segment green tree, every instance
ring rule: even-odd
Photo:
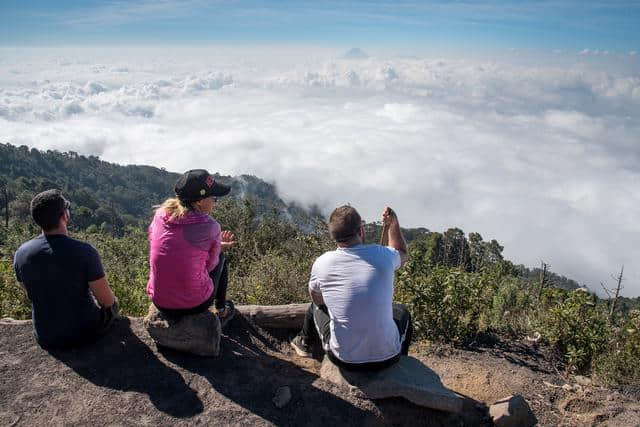
[[[31,217],[30,210],[30,204],[32,199],[35,194],[27,191],[19,193],[14,200],[9,203],[9,207],[10,217],[17,221],[29,221]]]
[[[469,233],[469,242],[470,258],[471,270],[475,272],[481,271],[485,265],[486,259],[486,252],[487,250],[486,245],[479,233],[475,233],[471,232],[473,233]]]

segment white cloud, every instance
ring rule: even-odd
[[[327,209],[348,201],[358,207],[369,221],[377,218],[385,203],[395,207],[406,226],[424,226],[437,231],[455,225],[504,243],[507,257],[534,267],[543,258],[557,272],[585,282],[595,289],[624,263],[628,277],[626,294],[640,294],[640,271],[633,266],[640,253],[637,246],[640,236],[640,148],[637,143],[640,132],[640,81],[636,70],[616,66],[614,55],[594,57],[594,62],[559,63],[568,58],[532,62],[419,58],[371,58],[355,61],[266,50],[252,51],[206,48],[200,50],[123,52],[100,56],[92,52],[40,52],[6,51],[0,64],[0,127],[4,141],[46,149],[73,150],[121,163],[150,164],[176,171],[202,167],[228,174],[251,173],[276,183],[285,196],[303,203],[319,203]]]
[[[385,104],[381,110],[375,113],[377,115],[381,117],[385,117],[397,123],[406,123],[415,118],[418,113],[418,109],[414,105],[410,104],[400,104],[392,103],[390,104]]]

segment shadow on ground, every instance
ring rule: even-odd
[[[483,425],[485,412],[473,399],[465,399],[465,416],[444,413],[418,406],[400,398],[373,400],[355,398],[346,390],[320,379],[316,372],[310,372],[290,360],[274,356],[287,354],[286,334],[283,330],[273,334],[256,327],[240,315],[230,323],[224,332],[221,357],[203,362],[203,359],[168,349],[159,349],[160,353],[174,364],[205,378],[217,392],[249,411],[277,425],[413,425],[445,426],[454,425]],[[286,385],[291,389],[292,399],[282,410],[275,407],[271,400],[278,388]]]
[[[42,350],[33,339],[30,325],[0,325],[0,396],[0,424],[22,423],[26,425],[61,424],[85,424],[91,420],[98,420],[102,424],[135,425],[147,424],[164,425],[198,424],[243,425],[355,425],[360,426],[383,425],[424,425],[437,426],[482,425],[484,413],[470,401],[465,409],[469,414],[453,415],[420,407],[400,398],[370,400],[357,397],[348,390],[318,378],[320,362],[296,357],[288,348],[288,332],[282,331],[275,333],[258,328],[239,315],[225,327],[220,358],[207,358],[155,347],[139,319],[121,319],[107,335],[91,345],[67,350]],[[291,400],[283,407],[278,409],[272,400],[278,389],[285,386],[291,390]]]
[[[491,333],[481,333],[473,343],[465,348],[464,350],[481,353],[486,352],[495,357],[502,358],[515,365],[526,367],[534,372],[548,374],[553,372],[552,365],[560,363],[559,360],[555,361],[550,361],[545,358],[545,352],[539,350],[537,343],[526,343],[516,340],[502,339],[495,334]],[[554,353],[547,350],[547,354]]]
[[[132,391],[146,394],[156,409],[176,418],[193,417],[203,411],[203,403],[193,389],[186,384],[181,374],[158,359],[152,350],[132,332],[128,318],[121,318],[107,335],[95,343],[83,347],[66,350],[48,350],[51,355],[65,364],[78,374],[97,386],[125,392]],[[100,351],[95,350],[99,345]]]
[[[193,373],[205,377],[214,390],[248,411],[277,425],[293,424],[298,425],[325,425],[330,422],[353,424],[368,420],[368,424],[375,423],[375,415],[334,394],[313,386],[318,377],[293,363],[274,356],[268,353],[281,351],[279,345],[259,331],[240,315],[231,321],[224,331],[225,335],[221,344],[222,350],[219,358],[202,358],[160,347],[159,352],[171,362]],[[291,401],[282,409],[276,408],[272,400],[278,388],[283,386],[289,386],[292,396]]]

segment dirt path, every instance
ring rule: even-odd
[[[184,425],[204,424],[265,425],[489,425],[482,402],[491,402],[512,393],[524,394],[542,425],[581,425],[592,422],[614,425],[640,425],[640,407],[630,397],[590,387],[578,393],[544,385],[543,381],[560,384],[558,374],[541,372],[544,362],[528,365],[508,360],[509,353],[503,349],[486,349],[476,352],[449,350],[437,352],[418,352],[414,354],[435,370],[449,387],[476,400],[469,400],[461,417],[418,407],[401,399],[368,400],[355,397],[348,392],[318,378],[319,361],[298,358],[289,350],[285,335],[276,336],[254,328],[240,317],[231,322],[222,343],[223,353],[219,358],[202,358],[166,350],[158,350],[142,327],[141,319],[123,319],[108,336],[88,347],[66,351],[46,352],[33,341],[30,324],[0,324],[0,426],[55,424]],[[290,387],[292,399],[280,410],[271,402],[278,387]],[[593,404],[601,395],[612,400]]]

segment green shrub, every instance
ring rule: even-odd
[[[0,318],[5,317],[10,317],[16,319],[26,319],[31,318],[31,304],[25,291],[18,284],[13,267],[13,257],[16,250],[21,244],[37,235],[38,231],[34,225],[29,223],[11,223],[9,229],[2,227],[4,244],[0,249]]]
[[[101,257],[106,276],[115,295],[117,296],[122,314],[132,316],[142,316],[147,313],[149,302],[146,290],[149,272],[149,261],[147,233],[140,228],[128,227],[122,237],[116,237],[106,233],[77,233],[74,237],[88,242],[95,246]]]
[[[252,263],[246,276],[230,281],[229,288],[229,294],[239,303],[251,304],[272,305],[305,302],[309,300],[307,289],[308,274],[310,266],[291,257],[274,251],[268,253]]]
[[[269,305],[308,302],[310,298],[308,292],[308,280],[312,264],[317,257],[328,249],[328,240],[319,234],[303,234],[299,232],[283,241],[269,238],[255,245],[256,251],[250,254],[252,261],[248,262],[238,256],[230,266],[229,295],[239,303]],[[237,263],[246,263],[238,269]]]
[[[0,318],[9,317],[16,319],[27,319],[31,317],[31,305],[26,293],[20,286],[16,279],[14,270],[11,261],[7,259],[0,259]]]
[[[527,333],[530,329],[530,314],[532,302],[532,298],[528,286],[514,277],[505,277],[498,285],[492,297],[490,314],[489,312],[490,325],[494,330],[505,332],[520,334]]]
[[[553,306],[543,315],[539,316],[540,333],[566,356],[568,371],[584,373],[589,372],[596,357],[603,353],[608,342],[608,333],[607,316],[604,307],[596,304],[593,296],[581,289],[568,293],[564,299]]]
[[[596,359],[595,370],[599,377],[608,383],[619,384],[636,384],[640,383],[640,310],[633,310],[625,323],[620,327],[615,329],[610,339],[605,353]]]
[[[439,266],[432,269],[429,274],[406,274],[402,272],[398,275],[396,299],[408,305],[412,314],[416,336],[436,341],[450,342],[462,344],[468,341],[476,334],[487,327],[487,316],[485,311],[491,300],[491,296],[494,290],[494,285],[491,274],[468,273],[457,268]]]

